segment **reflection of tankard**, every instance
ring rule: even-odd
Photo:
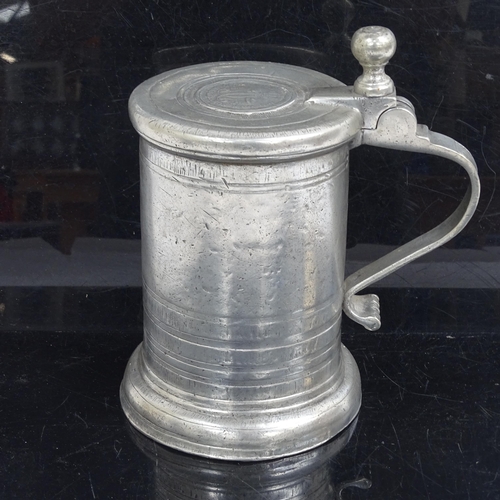
[[[352,486],[367,489],[372,485],[370,480],[363,478],[341,483],[335,483],[335,468],[332,461],[348,442],[354,430],[356,420],[326,444],[301,454],[269,461],[249,462],[239,463],[208,459],[185,454],[160,445],[131,428],[130,435],[135,443],[154,463],[154,470],[151,497],[157,500],[186,500],[193,499],[204,500],[211,499],[224,500],[261,498],[268,500],[320,500],[341,498],[342,490]]]
[[[395,94],[393,83],[383,68],[395,51],[395,38],[389,30],[370,26],[355,33],[352,43],[353,52],[365,71],[350,88],[329,76],[299,67],[261,62],[210,63],[169,71],[142,83],[130,97],[131,120],[141,136],[141,201],[144,296],[144,340],[130,360],[121,389],[122,406],[133,425],[153,439],[183,451],[223,459],[255,460],[284,456],[310,449],[336,435],[355,418],[361,403],[360,377],[354,360],[339,340],[341,311],[371,331],[380,327],[378,297],[357,293],[407,263],[446,242],[463,228],[475,210],[480,192],[476,166],[469,152],[455,141],[417,124],[412,104]],[[437,155],[457,162],[470,176],[470,188],[456,211],[439,226],[344,279],[349,150],[363,144]]]

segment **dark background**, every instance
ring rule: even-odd
[[[498,185],[500,142],[500,2],[496,0],[376,0],[167,1],[157,0],[5,0],[0,1],[0,393],[0,498],[198,498],[210,498],[208,490],[222,498],[332,498],[342,483],[367,477],[373,484],[369,490],[346,488],[342,498],[500,498],[499,386],[500,280],[500,199]],[[450,243],[378,284],[383,327],[373,334],[344,319],[344,340],[355,356],[362,373],[365,400],[357,428],[344,451],[300,475],[284,476],[280,496],[272,496],[273,477],[245,486],[245,478],[268,477],[263,469],[256,476],[236,468],[226,469],[165,452],[166,462],[151,461],[137,447],[126,428],[118,402],[118,388],[128,356],[141,339],[141,308],[138,137],[129,122],[127,104],[130,93],[142,81],[166,69],[202,62],[237,59],[269,60],[314,68],[351,85],[361,70],[350,52],[350,38],[358,27],[373,24],[387,26],[395,33],[399,48],[387,69],[400,94],[413,101],[420,122],[465,144],[476,158],[482,183],[480,206],[467,228]],[[455,164],[421,156],[362,147],[352,152],[351,163],[347,273],[441,222],[457,205],[466,190],[465,176]]]

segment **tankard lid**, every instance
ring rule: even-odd
[[[351,140],[363,126],[360,112],[340,102],[327,105],[309,100],[313,90],[345,86],[340,81],[321,73],[296,66],[265,62],[238,61],[201,64],[165,72],[144,82],[135,89],[130,98],[129,111],[133,125],[144,139],[173,153],[212,160],[249,162],[267,160],[274,162],[327,152]]]

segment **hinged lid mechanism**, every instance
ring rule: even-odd
[[[303,68],[275,63],[241,61],[201,64],[163,73],[144,82],[134,90],[130,99],[129,108],[132,122],[137,131],[147,140],[174,153],[208,159],[246,162],[268,160],[273,162],[326,152],[353,139],[363,126],[363,118],[358,110],[342,102],[326,104],[309,99],[316,89],[345,87],[342,83],[326,75]]]

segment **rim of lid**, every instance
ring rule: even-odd
[[[252,61],[235,61],[199,64],[169,71],[146,80],[133,91],[129,101],[129,112],[133,126],[144,139],[175,154],[203,159],[240,162],[280,161],[325,153],[352,140],[362,128],[362,117],[358,111],[341,103],[329,104],[308,102],[312,90],[345,86],[341,82],[324,74],[308,69],[284,64]]]

